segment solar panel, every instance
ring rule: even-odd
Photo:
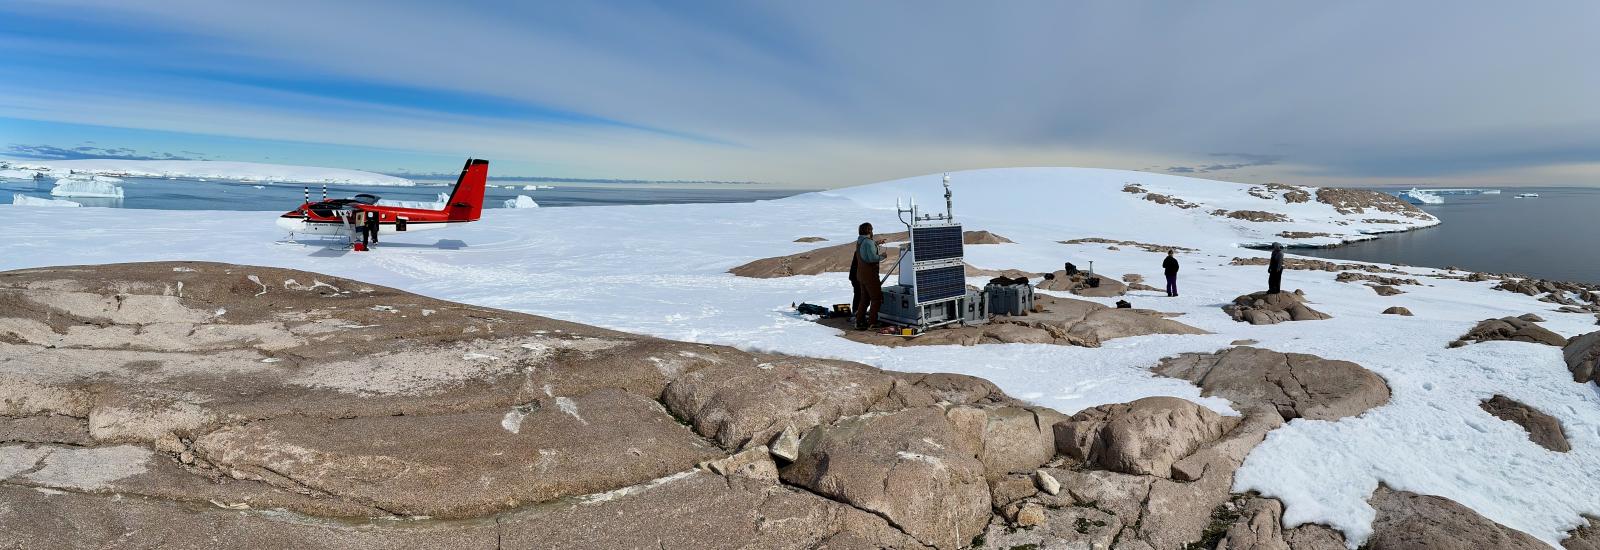
[[[954,226],[913,228],[912,240],[915,251],[915,259],[919,262],[963,257],[962,226]]]
[[[964,267],[959,265],[921,270],[915,272],[917,299],[920,304],[962,296],[965,292],[965,280]]]

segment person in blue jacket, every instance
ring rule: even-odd
[[[858,235],[851,265],[851,280],[854,291],[852,309],[856,316],[856,327],[865,331],[878,327],[878,315],[883,301],[882,290],[880,286],[880,263],[884,259],[873,236],[873,229],[871,223],[862,223],[858,229]]]

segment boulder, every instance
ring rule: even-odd
[[[1110,549],[1126,525],[1121,518],[1101,510],[1087,507],[1048,507],[1032,502],[1020,506],[1015,522],[1008,524],[998,517],[989,526],[984,535],[983,548],[1013,549],[1056,548]],[[1119,543],[1118,548],[1126,548],[1126,543]]]
[[[1308,524],[1289,529],[1282,528],[1282,503],[1275,499],[1246,497],[1234,499],[1232,503],[1237,517],[1224,531],[1214,548],[1218,550],[1344,550],[1346,546],[1342,534],[1322,525]]]
[[[1530,440],[1551,451],[1564,452],[1572,450],[1559,420],[1530,406],[1502,395],[1498,394],[1480,404],[1480,408],[1494,416],[1521,426],[1527,433]]]
[[[1374,550],[1408,549],[1473,550],[1488,548],[1511,550],[1548,550],[1549,546],[1529,535],[1500,525],[1457,503],[1446,498],[1393,490],[1381,484],[1368,503],[1377,511],[1372,526],[1372,535],[1362,547]]]
[[[1223,310],[1236,321],[1247,322],[1254,325],[1271,324],[1288,321],[1302,321],[1327,319],[1332,317],[1312,309],[1306,305],[1303,296],[1299,293],[1282,292],[1275,294],[1262,291],[1237,297],[1230,305],[1223,306]]]
[[[665,388],[661,400],[673,413],[688,420],[696,431],[727,449],[740,449],[752,442],[765,445],[785,429],[792,428],[802,433],[816,425],[831,422],[839,417],[862,414],[889,394],[896,381],[894,377],[872,368],[843,362],[772,357],[770,362],[723,363],[680,376]]]
[[[1405,293],[1392,286],[1384,285],[1370,285],[1374,292],[1381,296],[1391,296]]]
[[[1563,347],[1564,359],[1573,377],[1575,382],[1582,383],[1592,382],[1600,383],[1600,368],[1597,368],[1597,362],[1600,362],[1600,330],[1575,337]]]
[[[1055,432],[1052,427],[1058,422],[1067,419],[1066,415],[1047,408],[1036,407],[999,406],[981,409],[984,415],[984,421],[979,456],[987,476],[994,477],[1010,473],[1032,471],[1052,459],[1056,453]]]
[[[1413,316],[1412,312],[1408,308],[1401,306],[1393,306],[1381,312],[1384,314],[1406,316]]]
[[[1125,404],[1104,405],[1082,411],[1055,425],[1057,451],[1068,457],[1098,465],[1116,472],[1163,477],[1171,477],[1173,464],[1203,446],[1211,443],[1233,428],[1238,419],[1221,416],[1189,401],[1170,397],[1148,397]]]
[[[1510,316],[1497,319],[1489,319],[1482,321],[1457,340],[1468,343],[1491,341],[1513,341],[1535,343],[1561,347],[1567,345],[1567,339],[1524,318]]]
[[[1153,370],[1157,374],[1187,380],[1201,387],[1203,395],[1223,397],[1244,408],[1265,407],[1276,411],[1286,420],[1297,418],[1332,420],[1355,415],[1388,402],[1389,388],[1382,378],[1352,362],[1325,359],[1312,355],[1280,352],[1247,346],[1230,347],[1211,354],[1188,353],[1162,360]]]
[[[1037,283],[1037,288],[1054,291],[1064,291],[1087,297],[1110,297],[1124,295],[1128,288],[1126,284],[1110,276],[1104,275],[1094,275],[1081,271],[1069,275],[1063,270],[1056,270],[1046,279]],[[1090,286],[1090,277],[1099,278],[1098,286]]]
[[[830,426],[818,426],[803,437],[798,460],[780,470],[781,480],[883,517],[920,542],[938,548],[964,548],[989,523],[991,499],[982,464],[969,450],[977,448],[980,443],[958,433],[939,409],[929,407],[889,413],[874,413],[843,419]]]

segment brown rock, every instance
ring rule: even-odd
[[[195,440],[195,451],[216,467],[293,490],[300,487],[367,502],[397,514],[471,518],[527,503],[545,501],[630,485],[683,470],[722,453],[674,422],[654,401],[617,390],[600,390],[575,398],[558,397],[545,400],[518,420],[516,433],[506,428],[505,412],[373,417],[338,420],[285,417],[212,432]],[[494,453],[462,453],[471,448],[496,449]]]
[[[1228,527],[1215,547],[1218,550],[1342,550],[1346,548],[1343,537],[1336,531],[1321,525],[1309,524],[1286,530],[1281,527],[1282,504],[1275,499],[1253,498],[1233,501],[1238,504],[1238,518]]]
[[[1236,321],[1247,322],[1254,325],[1271,324],[1288,321],[1302,321],[1328,319],[1332,317],[1306,306],[1302,294],[1283,292],[1272,294],[1262,291],[1237,297],[1232,303],[1221,308]]]
[[[1373,533],[1364,546],[1376,550],[1407,549],[1472,550],[1487,548],[1511,550],[1547,550],[1549,546],[1526,534],[1500,525],[1455,502],[1445,498],[1392,490],[1381,484],[1369,501],[1377,511],[1373,526]]]
[[[1566,437],[1559,420],[1532,407],[1502,395],[1497,394],[1490,399],[1480,403],[1480,407],[1491,415],[1519,425],[1526,431],[1530,440],[1549,450],[1560,452],[1570,451],[1571,447]]]
[[[1182,399],[1167,397],[1150,397],[1123,404],[1104,405],[1082,411],[1055,425],[1057,448],[1061,453],[1072,458],[1097,464],[1113,471],[1131,474],[1171,477],[1173,464],[1201,447],[1214,441],[1231,429],[1237,420],[1220,416],[1209,410]]]
[[[1391,286],[1383,285],[1372,285],[1370,286],[1379,296],[1391,296],[1401,294],[1405,293]]]
[[[1594,382],[1600,383],[1600,368],[1597,368],[1597,361],[1600,361],[1600,330],[1575,337],[1563,347],[1563,356],[1575,382],[1581,383]]]
[[[1562,545],[1565,550],[1600,550],[1600,519],[1593,516],[1584,516],[1585,522],[1584,524],[1568,532],[1568,537],[1562,541]]]
[[[984,409],[986,417],[979,457],[988,476],[992,477],[1011,473],[1031,471],[1049,461],[1056,453],[1055,432],[1052,427],[1058,422],[1067,419],[1066,415],[1047,408],[1031,407],[1002,406]]]
[[[1382,378],[1352,362],[1325,359],[1308,354],[1282,353],[1265,349],[1241,346],[1225,349],[1213,354],[1188,353],[1164,360],[1152,370],[1160,375],[1184,379],[1199,385],[1206,396],[1220,396],[1246,408],[1264,407],[1277,411],[1285,420],[1300,418],[1331,420],[1359,414],[1371,408],[1387,403],[1390,391]]]
[[[1481,322],[1461,337],[1461,341],[1469,342],[1502,341],[1500,340],[1534,343],[1562,347],[1567,344],[1566,338],[1535,324],[1531,321],[1516,317],[1505,317],[1498,319],[1488,319]]]
[[[662,402],[676,414],[689,420],[696,431],[729,449],[740,449],[752,441],[765,443],[788,427],[804,432],[816,425],[831,422],[839,417],[862,414],[889,394],[896,378],[878,370],[851,363],[774,357],[771,362],[724,363],[681,376],[670,384],[662,394]]]
[[[804,435],[798,460],[780,471],[783,480],[886,518],[922,543],[941,548],[959,548],[968,544],[989,522],[991,500],[981,461],[970,454],[959,453],[956,449],[976,447],[975,442],[958,442],[958,434],[937,408],[923,408],[891,413],[875,413],[844,419],[831,426],[820,426]]]
[[[801,237],[794,240],[793,242],[800,243],[807,243],[827,241],[827,239],[823,237],[811,236]]]
[[[1402,306],[1393,306],[1381,312],[1384,314],[1406,316],[1413,316],[1412,312],[1409,309]]]
[[[1050,274],[1050,278],[1041,281],[1037,284],[1037,288],[1054,291],[1064,291],[1083,296],[1092,297],[1108,297],[1124,295],[1128,288],[1126,284],[1109,276],[1101,275],[1093,275],[1082,271],[1069,275],[1063,270],[1058,270]],[[1090,286],[1090,278],[1095,278],[1099,280],[1098,286]]]

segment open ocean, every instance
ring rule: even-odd
[[[125,196],[121,199],[51,197],[49,193],[54,184],[54,179],[35,183],[30,180],[0,179],[0,203],[10,204],[14,193],[41,198],[62,198],[90,206],[142,209],[197,210],[288,211],[302,203],[303,185],[254,183],[220,180],[201,181],[154,178],[121,178]],[[606,205],[744,202],[781,198],[806,192],[802,190],[761,188],[755,185],[728,184],[723,188],[686,188],[667,185],[614,186],[610,187],[553,184],[555,189],[522,190],[523,182],[491,182],[485,198],[485,208],[501,208],[505,200],[526,194],[543,207],[595,206]],[[395,186],[328,185],[327,191],[329,198],[343,198],[362,193],[370,193],[390,200],[435,201],[439,193],[450,191],[453,183],[438,184],[430,183],[410,187]],[[312,199],[321,199],[322,188],[319,184],[311,187]]]
[[[1503,188],[1499,195],[1444,195],[1444,205],[1418,205],[1443,222],[1437,227],[1384,235],[1377,239],[1329,249],[1292,249],[1291,254],[1328,258],[1437,267],[1455,266],[1475,271],[1520,273],[1546,279],[1600,284],[1600,188]],[[1538,198],[1514,198],[1518,193],[1539,193]]]

